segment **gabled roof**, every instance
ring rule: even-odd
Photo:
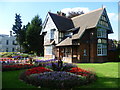
[[[63,16],[58,15],[50,12],[47,13],[51,16],[52,19],[59,31],[63,31],[68,30],[72,28],[74,28],[74,26],[72,20]]]
[[[66,45],[72,45],[72,40],[74,39],[78,39],[82,36],[86,29],[87,30],[91,28],[95,28],[96,27],[101,16],[103,12],[104,10],[105,12],[105,8],[99,8],[99,9],[92,11],[88,13],[77,16],[72,18],[72,20],[75,28],[76,27],[80,27],[79,31],[78,32],[78,33],[73,35],[72,38],[67,38],[58,44],[57,46],[66,46],[64,45],[68,46]],[[111,32],[112,34],[112,29]]]
[[[74,24],[75,27],[80,27],[79,32],[71,37],[74,39],[77,39],[81,37],[81,36],[84,32],[86,29],[95,28],[103,11],[104,9],[105,8],[102,8],[95,10],[88,13],[77,16],[72,18],[72,20]]]
[[[63,40],[63,41],[56,45],[57,46],[67,46],[72,45],[72,38],[68,37],[67,38]]]

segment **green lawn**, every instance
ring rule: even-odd
[[[95,64],[91,63],[87,64],[89,63],[80,64],[76,64],[80,67],[86,69],[91,70],[95,72],[96,72],[96,73],[98,77],[97,81],[87,86],[83,86],[83,88],[118,88],[119,87],[120,89],[120,84],[117,82],[120,82],[120,76],[118,74],[120,71],[118,69],[118,65],[119,67],[120,63],[116,63],[112,62],[114,63],[110,62],[112,63],[100,63],[102,64],[96,63]]]
[[[118,63],[94,63],[95,64],[91,63],[86,63],[82,64],[76,64],[81,68],[88,69],[93,71],[96,72],[97,76],[98,76],[97,81],[89,85],[84,86],[80,87],[79,87],[76,89],[81,88],[116,88],[120,87],[120,85],[118,85],[118,78],[119,78],[118,75]],[[36,88],[36,87],[29,85],[23,82],[18,79],[20,74],[23,70],[19,70],[17,71],[13,71],[3,72],[2,75],[2,88]],[[42,90],[46,90],[46,88],[42,88]]]

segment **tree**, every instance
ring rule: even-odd
[[[13,25],[12,29],[14,34],[16,35],[16,39],[20,46],[20,53],[21,51],[21,44],[20,39],[22,35],[21,31],[22,23],[20,14],[15,14],[15,25]]]
[[[83,14],[85,13],[82,11],[74,12],[76,11],[72,11],[70,12],[69,13],[67,17],[70,18]]]
[[[20,42],[24,50],[24,52],[29,52],[30,51],[28,45],[26,38],[26,33],[29,25],[30,25],[29,21],[28,24],[23,26],[23,28],[21,30],[21,35]]]
[[[28,27],[27,31],[26,32],[26,37],[28,46],[31,52],[32,51],[34,52],[38,55],[43,54],[43,36],[40,35],[40,33],[42,29],[42,22],[41,17],[40,19],[38,15],[34,17],[31,22],[29,26]]]

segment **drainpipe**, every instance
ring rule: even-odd
[[[90,55],[91,49],[91,45],[93,37],[93,33],[94,35],[93,31],[91,34],[90,32],[89,43],[89,62],[91,62],[90,58],[91,60],[91,53]]]
[[[90,41],[90,36],[89,39],[89,63],[90,61],[90,46],[91,48],[90,44],[91,42]]]

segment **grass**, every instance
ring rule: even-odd
[[[77,64],[78,66],[84,69],[91,70],[95,72],[96,72],[97,76],[98,76],[97,81],[91,84],[86,86],[82,86],[82,88],[120,88],[120,84],[118,83],[120,80],[120,76],[118,75],[119,73],[118,67],[120,63],[116,63],[112,62],[114,63],[100,63],[102,64],[94,63],[96,64],[91,63],[87,64],[89,63],[83,64]]]
[[[118,75],[118,63],[114,62],[116,63],[97,63],[99,64],[93,63],[95,64],[91,63],[78,64],[77,63],[78,67],[91,70],[95,72],[96,72],[96,73],[98,77],[97,81],[88,85],[82,86],[83,87],[79,87],[76,89],[85,88],[117,88],[119,87],[120,89],[120,85],[118,85],[118,78],[119,78]],[[2,86],[3,90],[5,88],[35,88],[33,89],[37,88],[31,85],[29,85],[23,82],[18,79],[20,74],[23,70],[18,70],[16,71],[11,71],[3,72],[2,75]],[[47,90],[47,88],[42,88],[42,90]]]

